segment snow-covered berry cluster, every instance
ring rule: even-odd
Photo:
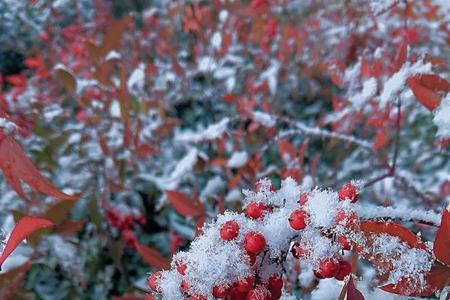
[[[352,265],[344,259],[344,252],[351,249],[352,245],[348,238],[359,223],[354,203],[358,200],[359,192],[358,183],[347,183],[337,192],[329,190],[313,189],[306,184],[300,185],[290,178],[283,181],[280,189],[276,191],[268,180],[263,180],[258,183],[254,192],[245,190],[245,204],[243,213],[226,212],[218,217],[215,222],[205,225],[202,235],[192,242],[189,252],[181,252],[174,256],[171,270],[153,273],[149,277],[149,288],[161,299],[180,299],[203,300],[229,298],[229,299],[266,300],[280,299],[284,292],[283,287],[290,264],[286,264],[288,260],[299,260],[313,268],[316,279],[333,278],[343,280],[352,272]]]

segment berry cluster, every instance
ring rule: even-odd
[[[132,230],[133,224],[137,223],[143,226],[146,222],[145,216],[143,214],[131,212],[127,213],[122,213],[118,210],[113,208],[106,209],[106,217],[109,223],[114,227],[120,230],[122,238],[127,246],[132,247],[136,245],[137,240],[136,236]]]
[[[288,179],[283,181],[281,189],[276,191],[268,181],[262,181],[255,187],[256,192],[245,191],[247,203],[243,215],[227,212],[215,222],[204,227],[203,234],[192,243],[189,251],[177,254],[172,263],[172,270],[153,273],[149,277],[149,286],[152,291],[160,295],[160,299],[181,299],[202,300],[215,299],[276,300],[282,296],[284,283],[288,280],[286,273],[289,266],[288,262],[294,259],[310,264],[317,279],[332,278],[343,281],[351,272],[353,266],[343,258],[344,251],[351,250],[350,234],[358,223],[358,218],[352,204],[358,200],[359,192],[357,185],[350,183],[343,186],[338,193],[326,190],[315,189],[307,192],[310,188],[298,185],[292,180]]]

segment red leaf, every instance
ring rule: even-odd
[[[80,197],[77,195],[69,195],[60,191],[49,182],[39,171],[25,154],[21,147],[15,140],[8,136],[7,136],[0,142],[0,168],[3,172],[8,182],[20,196],[26,198],[20,182],[22,180],[37,191],[62,200],[74,200]]]
[[[360,224],[361,231],[367,235],[374,234],[386,234],[397,237],[403,242],[407,243],[411,248],[426,249],[428,248],[419,237],[415,234],[406,228],[398,224],[393,223],[389,222],[371,221],[362,221]]]
[[[152,295],[148,294],[145,294],[144,296],[144,300],[155,300],[155,299]]]
[[[390,284],[380,287],[383,291],[400,295],[406,295],[416,297],[425,297],[429,296],[435,292],[441,290],[445,287],[450,276],[450,269],[442,266],[433,266],[430,271],[425,278],[427,285],[424,289],[420,289],[413,291],[410,290],[411,286],[407,279],[403,278],[399,280],[396,284]]]
[[[287,140],[285,139],[281,139],[279,142],[279,151],[281,156],[283,157],[287,154],[291,159],[294,159],[296,155],[296,150],[294,146]]]
[[[440,93],[448,93],[450,90],[450,83],[444,79],[436,75],[432,74],[423,74],[410,77],[407,81],[408,85],[411,89],[418,100],[421,104],[431,111],[435,109],[439,106],[441,99]]]
[[[441,219],[441,223],[436,235],[433,248],[436,258],[447,265],[450,265],[450,250],[449,252],[450,246],[450,212],[445,208]]]
[[[355,287],[352,276],[350,276],[347,286],[347,300],[363,300],[365,299],[362,293]]]
[[[401,68],[406,61],[407,57],[407,54],[408,44],[405,40],[401,46],[401,47],[397,55],[394,63],[395,71],[396,73]]]
[[[137,250],[145,262],[156,269],[168,269],[170,268],[170,264],[168,260],[160,253],[156,250],[152,248],[146,246],[138,242],[137,241],[136,246]]]
[[[184,216],[189,217],[187,216],[195,217],[200,216],[204,214],[204,210],[202,204],[198,201],[192,200],[186,195],[180,192],[174,191],[166,191],[167,196],[172,205],[178,213]]]
[[[15,249],[20,243],[23,240],[32,233],[42,228],[49,228],[55,226],[52,222],[46,219],[39,218],[30,216],[25,216],[19,220],[12,231],[10,236],[7,242],[3,252],[0,257],[0,268],[3,263],[6,259]]]

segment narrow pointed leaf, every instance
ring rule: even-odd
[[[137,242],[136,246],[137,250],[145,262],[149,264],[151,266],[156,269],[168,269],[170,268],[170,264],[167,258],[165,257],[155,249],[151,248]]]
[[[440,226],[436,234],[433,250],[435,255],[438,260],[447,265],[450,266],[450,212],[445,208],[442,215],[441,222]]]
[[[190,197],[183,193],[175,191],[166,191],[167,196],[170,202],[177,212],[184,216],[189,217],[187,216],[195,217],[203,215],[204,211],[201,203],[190,198]]]
[[[25,194],[21,186],[20,181],[23,181],[32,187],[36,191],[52,196],[61,200],[74,200],[80,197],[77,195],[69,195],[62,192],[52,185],[50,181],[45,178],[34,165],[30,159],[26,155],[19,144],[11,137],[7,136],[0,142],[0,168],[2,171],[8,182],[20,196],[25,198]]]
[[[45,228],[50,228],[54,226],[54,225],[51,221],[44,219],[30,216],[26,216],[19,220],[19,221],[14,228],[7,242],[3,252],[0,257],[0,268],[3,263],[6,259],[16,248],[25,238],[34,232],[40,229]]]

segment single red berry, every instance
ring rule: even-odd
[[[306,211],[299,209],[298,210],[294,210],[291,214],[288,220],[291,227],[296,230],[301,230],[305,228],[307,224],[308,213]]]
[[[302,193],[299,198],[297,202],[302,206],[304,206],[308,201],[308,194],[306,193]]]
[[[338,236],[337,240],[338,242],[341,246],[343,250],[349,250],[351,249],[351,245],[350,243],[345,236],[341,235],[339,236]]]
[[[291,252],[294,257],[298,259],[305,258],[309,256],[310,254],[310,250],[304,246],[296,242],[297,243],[294,243],[291,249]]]
[[[246,251],[252,254],[257,254],[264,250],[266,243],[264,236],[260,233],[254,232],[248,232],[245,236],[244,243]]]
[[[186,274],[187,265],[186,264],[181,262],[181,263],[178,264],[176,268],[179,274],[184,275]]]
[[[230,293],[230,288],[226,286],[217,285],[213,287],[212,292],[213,296],[217,298],[223,298],[227,297]]]
[[[193,295],[188,299],[193,300],[207,300],[207,297],[206,297],[202,295]]]
[[[345,225],[352,225],[356,223],[357,223],[358,218],[355,212],[351,211],[347,212],[343,210],[339,210],[336,215],[335,221],[336,219],[336,224]]]
[[[341,281],[344,280],[345,277],[351,273],[352,269],[352,267],[350,263],[346,261],[339,261],[339,270],[337,274],[335,276],[336,279]]]
[[[258,202],[250,202],[247,206],[245,210],[245,215],[250,218],[253,219],[260,219],[264,214],[266,210],[266,206],[264,203]]]
[[[155,292],[160,293],[161,291],[158,281],[159,281],[162,275],[162,274],[159,270],[158,272],[152,273],[149,275],[148,280],[148,284],[150,289]]]
[[[275,274],[268,278],[267,287],[271,293],[272,294],[276,294],[279,292],[281,292],[283,285],[283,281],[281,276],[277,274]]]
[[[339,198],[340,201],[349,200],[353,203],[357,201],[359,196],[359,192],[358,188],[354,185],[350,183],[346,183],[340,188],[338,192]]]
[[[267,288],[261,285],[257,285],[254,289],[250,290],[247,295],[246,300],[270,300],[270,293],[267,289]]]
[[[228,241],[233,239],[237,237],[239,233],[239,226],[237,222],[233,221],[226,221],[222,226],[220,230],[220,235],[223,240]]]
[[[181,282],[181,289],[183,293],[188,294],[189,292],[189,285],[187,281],[183,279]]]
[[[339,262],[337,259],[333,258],[326,258],[319,262],[319,268],[316,272],[325,278],[330,278],[335,276],[339,271]]]
[[[237,282],[236,286],[236,290],[241,293],[244,293],[249,291],[253,288],[255,281],[255,277],[253,276],[249,276]]]

